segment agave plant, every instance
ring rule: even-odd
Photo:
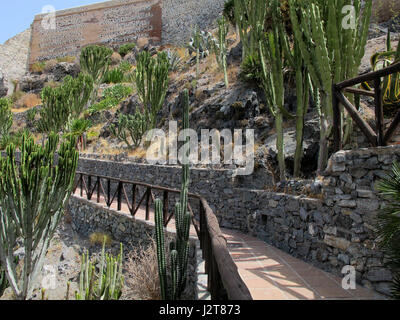
[[[373,55],[372,56],[370,61],[373,72],[389,66],[394,63],[400,61],[400,45],[398,45],[397,50],[393,50],[391,42],[391,35],[389,30],[387,38],[387,48],[385,52],[378,52]],[[384,78],[383,87],[383,100],[384,106],[388,106],[397,105],[400,103],[400,73],[396,73],[388,76]],[[368,83],[363,83],[362,87],[368,90],[372,90]]]
[[[400,299],[400,166],[397,162],[393,164],[392,172],[378,184],[378,189],[385,198],[387,199],[388,203],[380,212],[377,217],[377,237],[378,242],[385,253],[388,261],[387,265],[391,270],[393,274],[393,279],[392,294],[395,299]]]

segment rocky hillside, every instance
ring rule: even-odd
[[[175,70],[170,73],[170,82],[164,106],[158,115],[158,126],[168,131],[168,120],[181,120],[181,92],[185,89],[189,89],[190,99],[190,126],[197,131],[200,137],[201,129],[254,129],[256,141],[256,176],[277,176],[276,137],[273,118],[266,103],[263,91],[256,82],[246,81],[240,76],[242,51],[241,45],[232,27],[228,37],[228,69],[229,87],[225,89],[223,73],[219,67],[213,54],[201,60],[199,68],[199,75],[196,79],[196,64],[194,55],[190,55],[185,47],[151,45],[144,41],[139,41],[136,47],[123,57],[114,51],[112,69],[120,68],[124,64],[130,65],[128,72],[133,72],[136,64],[135,57],[142,50],[147,50],[153,55],[162,50],[176,53],[179,62]],[[140,104],[133,82],[125,79],[116,84],[102,84],[98,94],[96,108],[101,108],[97,111],[88,110],[84,117],[90,121],[92,126],[87,133],[87,145],[81,152],[91,154],[125,155],[142,162],[146,152],[143,146],[130,151],[126,145],[111,135],[110,126],[117,123],[120,114],[134,114],[136,109]],[[17,91],[13,96],[14,106],[14,132],[26,127],[35,134],[36,140],[41,141],[41,135],[35,131],[34,119],[27,120],[31,109],[40,109],[40,93],[44,86],[57,86],[66,75],[76,76],[80,69],[78,59],[70,56],[63,59],[52,60],[36,64],[36,69],[20,78]],[[312,102],[305,119],[304,155],[302,165],[302,176],[309,179],[316,173],[319,136],[319,122],[316,110]],[[392,47],[398,46],[400,19],[399,18],[377,24],[371,23],[369,39],[359,73],[371,72],[370,58],[373,53],[385,50],[387,30],[392,31]],[[288,172],[292,175],[296,140],[295,120],[286,119],[284,126],[285,155]],[[295,87],[293,77],[287,77],[285,108],[294,115],[296,109]],[[108,94],[115,89],[127,88],[128,93],[116,104],[103,108]],[[365,118],[374,126],[373,104],[371,99],[362,99],[361,105]],[[364,147],[368,145],[360,132],[355,130],[350,147]],[[392,144],[400,140],[396,137]],[[257,184],[257,188],[265,187]]]
[[[27,71],[27,64],[29,51],[29,47],[31,35],[31,29],[28,29],[8,40],[4,44],[0,44],[0,71],[3,75],[5,79],[4,85],[8,88],[8,94],[12,93],[13,87],[13,80],[16,80],[25,75]]]

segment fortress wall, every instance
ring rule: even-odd
[[[102,44],[110,46],[118,46],[124,43],[133,42],[140,38],[150,38],[154,43],[173,44],[182,44],[190,38],[192,28],[196,25],[201,29],[209,28],[222,11],[225,0],[116,0],[75,8],[57,11],[55,19],[55,28],[51,29],[51,18],[49,14],[36,15],[31,27],[32,33],[30,47],[29,66],[36,61],[46,60],[63,56],[76,55],[85,46],[91,44]]]
[[[150,38],[156,41],[161,41],[162,18],[161,5],[161,0],[131,0],[129,1],[111,1],[59,11],[56,12],[55,25],[55,29],[51,29],[51,20],[49,16],[45,14],[37,15],[32,25],[32,37],[30,47],[29,65],[38,60],[46,60],[57,57],[77,54],[84,46],[91,44],[103,44],[111,46],[134,41],[142,37]]]

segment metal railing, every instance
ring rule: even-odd
[[[191,204],[198,203],[198,211],[194,210],[190,203],[188,203],[188,209],[192,216],[192,221],[199,239],[205,263],[205,271],[208,276],[208,290],[213,300],[252,300],[251,294],[239,274],[236,266],[229,253],[227,246],[227,242],[220,229],[217,218],[205,199],[199,195],[189,193],[188,197]],[[174,211],[169,209],[169,203],[171,199],[171,195],[180,196],[180,190],[147,184],[142,182],[128,181],[105,176],[90,174],[77,171],[74,185],[73,194],[80,188],[79,192],[81,197],[86,196],[87,200],[92,201],[94,194],[96,197],[96,202],[100,203],[103,196],[105,204],[110,208],[115,201],[117,202],[117,211],[121,211],[123,203],[127,206],[131,215],[134,217],[142,206],[145,211],[145,219],[150,221],[151,213],[154,210],[154,203],[157,195],[159,195],[163,202],[163,212],[165,227],[169,224],[174,215]]]
[[[400,72],[400,61],[383,69],[353,78],[333,85],[333,119],[334,151],[342,150],[341,132],[342,122],[340,108],[340,102],[345,108],[349,114],[370,142],[372,146],[386,146],[400,123],[400,109],[385,133],[384,128],[382,86],[382,82],[381,78],[393,74]],[[373,130],[369,124],[362,117],[357,109],[347,98],[344,94],[344,92],[373,97],[375,104],[375,118],[376,130]],[[374,91],[368,91],[351,87],[373,80],[374,86]]]

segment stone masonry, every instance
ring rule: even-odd
[[[172,44],[181,44],[189,39],[191,32],[191,28],[197,25],[201,29],[207,29],[222,12],[225,0],[114,0],[70,9],[57,11],[55,15],[55,22],[52,27],[52,18],[50,14],[41,14],[36,16],[32,24],[32,34],[30,46],[29,66],[38,60],[46,60],[62,56],[75,55],[85,46],[89,44],[103,44],[111,46],[117,46],[124,43],[133,42],[140,38],[148,38],[155,43]]]
[[[293,195],[262,190],[252,190],[239,185],[229,170],[191,169],[191,180],[189,190],[205,197],[216,215],[222,227],[253,233],[261,239],[291,254],[327,271],[340,275],[343,267],[347,265],[355,266],[357,282],[388,295],[392,274],[384,267],[385,257],[377,246],[374,225],[377,212],[385,203],[376,190],[376,183],[390,171],[393,161],[400,161],[400,146],[389,147],[372,148],[338,152],[332,156],[323,177],[313,183],[320,186],[320,193],[316,194]],[[155,166],[126,162],[118,162],[81,158],[78,167],[79,171],[150,183],[179,189],[181,176],[180,168],[172,166]]]

